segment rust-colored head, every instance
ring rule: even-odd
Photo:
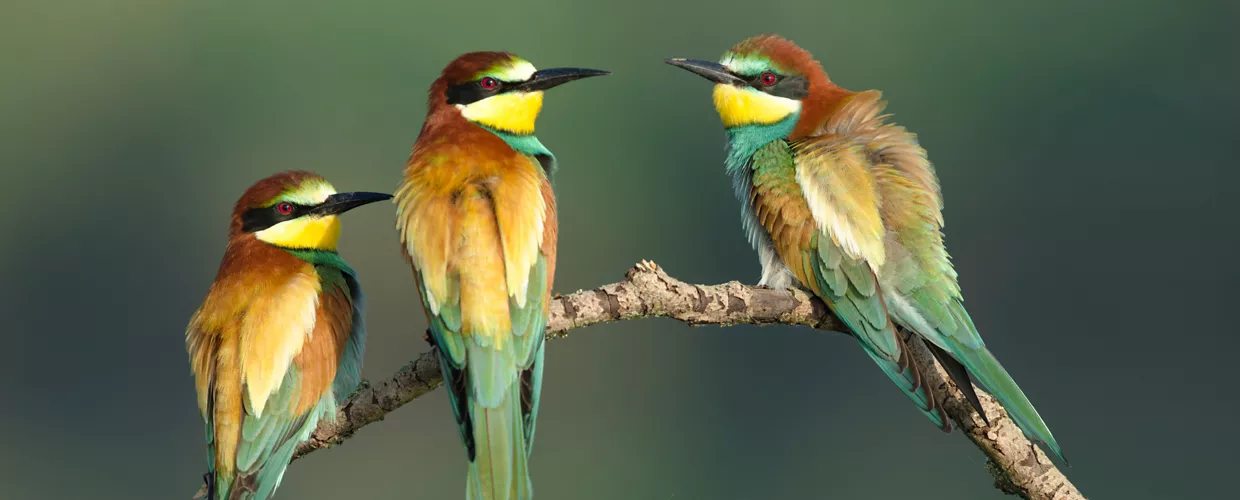
[[[761,69],[765,64],[767,69],[774,69],[785,74],[805,76],[812,79],[823,81],[829,81],[820,63],[814,59],[811,53],[788,40],[773,34],[766,34],[749,38],[736,44],[725,54],[723,62],[725,66],[732,64],[739,70],[747,70],[751,72]]]
[[[605,71],[575,68],[559,68],[538,70],[529,62],[513,54],[505,52],[472,52],[460,56],[447,65],[438,79],[431,85],[428,98],[428,115],[439,113],[457,113],[469,121],[499,132],[515,135],[528,135],[533,133],[536,118],[541,108],[543,91],[567,82],[583,78],[610,74]]]
[[[246,190],[234,207],[229,229],[230,239],[252,235],[261,241],[283,248],[314,250],[335,250],[339,232],[338,214],[361,205],[391,198],[388,194],[361,192],[339,193],[320,175],[305,171],[284,171],[261,180]]]
[[[445,66],[440,75],[431,85],[428,97],[428,105],[433,106],[447,105],[449,100],[447,90],[451,87],[475,82],[487,75],[498,77],[500,73],[509,72],[511,76],[517,79],[526,79],[536,71],[532,65],[515,55],[507,52],[481,51],[462,54]],[[517,67],[522,67],[523,71],[518,72]]]
[[[761,35],[744,40],[727,51],[718,63],[676,58],[666,61],[716,82],[714,97],[716,108],[725,126],[729,128],[753,125],[791,127],[787,137],[796,138],[812,134],[824,123],[829,113],[840,100],[852,93],[834,84],[813,55],[790,41],[775,35]]]

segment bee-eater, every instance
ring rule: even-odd
[[[412,265],[455,416],[470,461],[465,492],[468,499],[521,500],[533,497],[527,462],[533,440],[542,379],[544,335],[555,268],[557,233],[556,202],[549,179],[557,162],[533,132],[545,90],[576,79],[609,74],[605,71],[570,68],[536,70],[531,63],[505,52],[478,52],[462,55],[448,65],[430,87],[427,116],[397,190],[397,225],[405,254]]]
[[[336,252],[341,227],[337,215],[358,206],[391,198],[388,194],[361,192],[339,193],[323,178],[311,172],[283,172],[257,182],[237,201],[229,224],[228,243],[214,283],[187,327],[186,340],[208,444],[208,500],[260,500],[268,498],[277,487],[298,443],[307,439],[321,418],[334,418],[337,404],[341,403],[358,387],[364,347],[363,298],[355,273]]]
[[[742,224],[763,265],[760,284],[775,287],[805,286],[822,299],[849,329],[867,353],[929,419],[948,432],[952,425],[923,382],[921,369],[908,352],[908,339],[897,331],[897,325],[929,341],[932,351],[985,419],[968,377],[969,373],[996,396],[1023,431],[1062,458],[1059,445],[1028,399],[984,344],[963,304],[956,274],[942,241],[942,202],[938,179],[915,135],[887,119],[879,90],[852,92],[834,84],[811,54],[786,39],[770,35],[746,39],[726,52],[719,63],[677,58],[666,61],[714,82],[713,101],[729,138],[725,164],[742,205]]]

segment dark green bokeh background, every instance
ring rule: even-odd
[[[282,169],[318,170],[343,190],[393,190],[423,118],[427,83],[459,52],[485,49],[514,51],[541,66],[588,66],[615,72],[549,92],[538,133],[561,161],[559,293],[616,281],[637,259],[650,258],[692,282],[756,281],[759,267],[738,226],[738,208],[721,165],[723,137],[704,81],[661,63],[669,55],[713,59],[744,36],[777,31],[815,52],[839,84],[851,89],[883,88],[899,121],[920,135],[938,167],[947,203],[948,239],[973,316],[990,344],[1041,411],[1073,462],[1069,477],[1096,498],[1220,498],[1237,466],[1236,327],[1226,319],[1236,300],[1235,159],[1240,8],[1233,2],[938,2],[720,1],[675,5],[654,1],[599,3],[570,1],[418,4],[414,2],[40,2],[20,0],[0,8],[0,234],[0,316],[6,321],[0,377],[0,498],[187,498],[201,483],[206,454],[183,342],[183,327],[213,280],[232,203],[250,183]],[[653,319],[594,328],[551,343],[533,472],[542,499],[997,498],[980,455],[964,437],[935,432],[848,338],[788,327],[691,328]],[[465,460],[441,390],[396,411],[337,449],[313,454],[290,468],[278,498],[461,498]],[[367,378],[383,378],[424,350],[424,320],[393,231],[391,204],[348,213],[341,253],[357,268],[369,296]]]

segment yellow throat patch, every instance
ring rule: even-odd
[[[801,109],[800,101],[775,96],[750,88],[743,88],[728,84],[716,84],[713,93],[714,104],[724,126],[729,128],[746,125],[770,125],[778,122]]]
[[[534,133],[536,120],[541,108],[543,97],[543,91],[532,92],[512,92],[499,94],[464,106],[460,106],[462,115],[470,121],[498,130],[518,135],[526,135]]]
[[[254,234],[258,239],[267,243],[280,247],[298,249],[309,249],[335,251],[341,231],[339,220],[335,214],[321,217],[308,216],[281,222]]]

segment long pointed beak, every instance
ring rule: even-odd
[[[345,193],[338,193],[330,196],[322,203],[310,211],[311,214],[323,216],[339,214],[360,206],[371,203],[386,200],[392,198],[392,195],[382,193],[366,192],[347,192]]]
[[[747,85],[745,81],[733,74],[724,66],[714,62],[699,60],[680,58],[669,58],[665,62],[671,65],[679,67],[694,73],[716,83],[736,85]]]
[[[517,89],[523,91],[542,91],[571,81],[590,77],[610,75],[610,71],[578,68],[550,68],[536,71],[529,80],[518,85]]]

